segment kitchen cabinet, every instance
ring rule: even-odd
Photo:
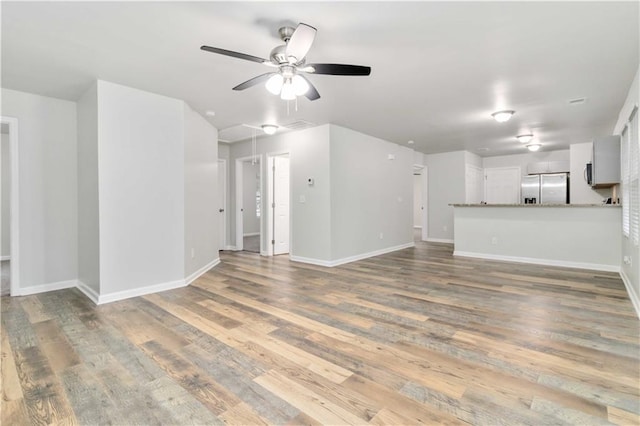
[[[594,139],[592,151],[592,175],[591,186],[594,188],[605,188],[614,186],[620,182],[620,137],[615,135]]]
[[[527,167],[527,174],[531,175],[534,174],[562,173],[568,173],[570,169],[570,165],[568,161],[549,161],[545,162],[528,163]]]

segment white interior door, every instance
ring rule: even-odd
[[[484,191],[483,178],[484,176],[483,169],[466,163],[465,184],[465,202],[469,204],[480,204],[483,200]]]
[[[274,157],[273,172],[274,179],[273,198],[273,238],[274,242],[273,253],[275,255],[289,253],[290,227],[289,209],[290,201],[290,162],[288,156],[279,156]]]
[[[510,167],[506,168],[493,168],[485,169],[485,201],[489,204],[519,204],[520,200],[520,194],[521,172],[519,167]]]
[[[218,200],[219,210],[218,214],[219,228],[219,250],[224,250],[226,246],[226,175],[226,161],[222,160],[218,160]]]
[[[421,174],[422,181],[421,185],[422,193],[422,233],[421,237],[422,241],[427,241],[428,237],[428,174],[427,167],[422,168],[422,176]]]

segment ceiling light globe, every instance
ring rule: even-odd
[[[530,142],[533,138],[533,135],[531,134],[522,134],[515,137],[522,143],[526,143]]]
[[[497,122],[502,123],[508,121],[515,112],[516,111],[510,110],[506,110],[502,111],[499,111],[492,114],[491,115]]]
[[[283,79],[282,75],[278,74],[274,74],[273,76],[269,78],[265,84],[266,89],[271,93],[275,95],[276,95],[280,94],[283,84],[284,79]]]
[[[270,135],[272,135],[276,133],[278,126],[270,124],[266,124],[261,126],[265,134]]]
[[[293,100],[297,97],[296,96],[295,90],[291,80],[287,79],[284,83],[280,94],[281,99],[286,100]]]
[[[527,146],[528,150],[534,152],[538,151],[541,147],[541,144],[530,144],[528,145]]]
[[[296,96],[301,96],[305,94],[309,89],[309,85],[305,79],[301,76],[299,75],[295,75],[292,80],[292,82]]]

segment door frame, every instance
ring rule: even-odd
[[[419,171],[421,178],[421,196],[422,200],[421,223],[421,241],[428,241],[428,169],[426,165],[414,164],[413,169],[414,173]],[[413,223],[412,228],[413,230]]]
[[[243,171],[244,163],[253,160],[253,156],[240,157],[235,159],[235,238],[236,242],[235,246],[235,250],[239,251],[243,251],[243,195],[244,191],[243,184]],[[265,238],[263,230],[263,217],[265,201],[263,179],[263,161],[262,154],[257,154],[257,161],[259,165],[261,201],[260,236],[260,254],[263,255],[263,249]]]
[[[20,296],[19,253],[19,159],[18,142],[19,138],[18,127],[18,119],[12,117],[0,116],[0,123],[9,125],[10,164],[10,174],[11,178],[10,187],[11,192],[10,197],[10,246],[10,296]]]
[[[265,243],[266,249],[263,255],[268,256],[273,256],[273,246],[272,242],[274,238],[273,226],[274,222],[273,213],[273,202],[274,198],[273,189],[274,184],[273,159],[280,156],[288,156],[290,169],[289,178],[290,182],[289,189],[289,196],[290,200],[289,205],[289,256],[291,255],[292,247],[292,235],[293,237],[291,222],[292,224],[292,210],[293,200],[292,196],[291,173],[292,155],[290,150],[284,150],[280,151],[267,152],[266,157],[267,183],[266,200],[263,196],[264,204],[270,207],[263,210],[265,213],[267,231],[264,239]]]
[[[223,250],[227,249],[227,242],[228,212],[227,204],[228,182],[228,164],[227,159],[220,159],[219,157],[218,162],[219,172],[221,164],[224,168],[224,174],[223,174],[225,182],[223,188],[224,193],[222,198],[223,204],[221,208],[223,209],[223,235],[220,237],[219,235],[219,242],[222,241],[222,247],[218,250]],[[221,175],[218,173],[218,177]],[[217,186],[220,188],[220,185]]]

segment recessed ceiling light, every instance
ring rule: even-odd
[[[527,145],[528,150],[533,152],[537,151],[541,148],[541,144],[537,143],[533,144],[531,144]]]
[[[531,134],[522,134],[515,137],[522,143],[527,143],[531,141],[533,137],[533,135]]]
[[[502,123],[507,121],[511,118],[514,113],[515,115],[515,111],[511,110],[502,110],[504,111],[499,111],[492,114],[491,115],[497,122]]]
[[[480,147],[482,148],[478,148],[477,151],[480,152],[485,152],[489,151],[489,148],[485,147]]]
[[[412,140],[410,140],[406,143],[410,144],[414,144],[414,141]]]
[[[205,114],[210,117],[214,117],[215,115],[215,111],[209,110],[208,112],[207,110]]]
[[[278,128],[278,126],[271,124],[265,124],[261,126],[263,131],[268,135],[272,135],[275,134]]]

